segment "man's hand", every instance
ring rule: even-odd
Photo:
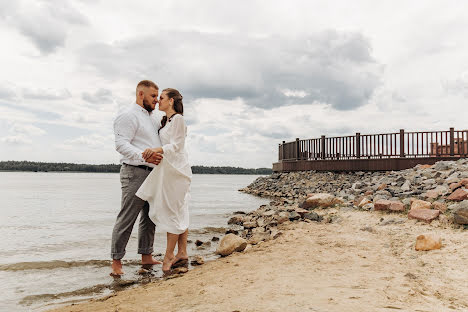
[[[146,162],[156,164],[156,165],[159,164],[163,157],[162,154],[163,151],[161,147],[157,147],[159,148],[149,148],[145,150],[142,154],[142,155]]]
[[[158,153],[153,153],[151,156],[145,159],[146,162],[156,164],[154,165],[158,165],[163,158],[162,154]]]

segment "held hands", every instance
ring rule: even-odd
[[[161,147],[157,147],[159,148],[149,148],[145,150],[142,154],[142,156],[145,160],[146,162],[151,163],[158,165],[162,159],[163,157],[162,155],[163,151]]]

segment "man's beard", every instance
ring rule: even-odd
[[[143,106],[150,114],[153,110],[153,109],[149,101],[145,99],[143,99]]]

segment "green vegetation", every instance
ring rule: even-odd
[[[22,171],[45,172],[112,172],[119,172],[120,168],[120,164],[107,164],[95,165],[85,164],[63,163],[51,163],[22,161],[0,161],[0,171]],[[272,173],[272,169],[268,168],[249,169],[236,167],[220,167],[198,166],[192,166],[192,172],[195,174],[252,174],[259,175]]]

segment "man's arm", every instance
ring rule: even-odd
[[[130,143],[134,137],[136,133],[137,129],[137,123],[136,119],[133,115],[126,113],[120,115],[115,119],[114,123],[115,145],[117,151],[126,158],[137,161],[145,162],[142,156],[143,151],[137,148]]]

